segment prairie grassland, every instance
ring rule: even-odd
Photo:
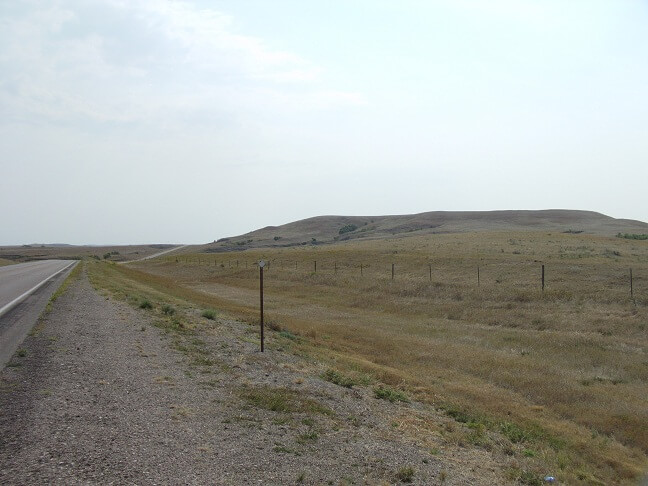
[[[631,483],[646,468],[648,449],[648,242],[612,238],[536,232],[451,234],[352,242],[328,246],[305,246],[231,253],[178,255],[140,263],[116,271],[166,292],[251,320],[258,319],[258,269],[253,263],[263,258],[271,263],[265,272],[266,315],[273,327],[286,329],[305,338],[305,345],[320,358],[335,361],[337,367],[372,373],[379,381],[406,389],[410,395],[444,409],[462,422],[502,434],[515,444],[524,444],[526,459],[538,471],[552,472],[570,483]],[[630,298],[629,268],[633,267],[634,299]],[[546,288],[541,290],[541,264],[545,264]]]

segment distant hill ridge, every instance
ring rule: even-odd
[[[278,226],[269,226],[241,235],[222,239],[217,242],[204,246],[206,251],[224,251],[232,249],[329,243],[361,238],[383,238],[397,236],[442,233],[493,231],[549,231],[583,233],[610,236],[620,233],[648,234],[648,223],[634,220],[613,218],[593,211],[551,209],[547,210],[458,211],[436,211],[407,215],[367,216],[319,216],[301,220]]]

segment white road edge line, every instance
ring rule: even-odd
[[[49,276],[42,281],[31,289],[27,291],[1,308],[0,309],[0,317],[11,309],[32,293],[36,291],[48,281],[52,278],[66,270],[71,266],[79,262],[77,261],[73,261],[68,265]]]

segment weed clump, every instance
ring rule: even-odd
[[[206,318],[210,320],[215,320],[215,319],[217,315],[216,311],[215,311],[211,309],[207,309],[202,312],[201,316]]]
[[[522,484],[530,486],[541,486],[543,483],[542,479],[536,474],[530,471],[514,468],[508,473],[509,478]]]
[[[161,309],[164,314],[169,316],[174,315],[176,311],[175,308],[167,304],[164,304]]]
[[[400,482],[407,483],[412,483],[414,477],[415,471],[412,466],[408,466],[398,469],[400,470],[396,473],[396,477]]]
[[[297,441],[298,443],[303,444],[317,441],[317,440],[319,436],[317,432],[315,431],[311,431],[305,433],[298,436]]]

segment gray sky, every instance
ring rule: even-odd
[[[321,214],[372,215],[457,210],[572,208],[599,211],[609,215],[648,221],[648,2],[641,0],[490,0],[325,0],[215,0],[211,1],[121,0],[28,0],[0,2],[0,245],[40,242],[92,243],[201,242]]]

